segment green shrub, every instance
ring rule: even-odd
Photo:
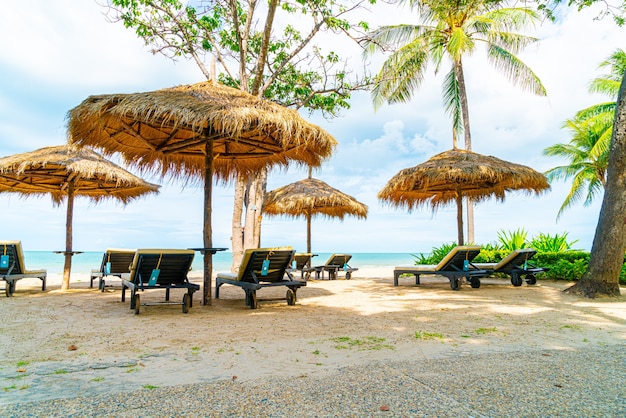
[[[425,254],[413,255],[416,265],[425,264],[438,264],[453,248],[458,245],[454,242],[449,243],[445,243],[438,247],[433,247],[430,254]]]
[[[538,250],[536,255],[529,261],[531,264],[549,269],[548,271],[538,275],[538,279],[559,280],[575,281],[580,279],[585,272],[589,263],[590,253],[585,251],[578,250],[558,251],[542,251]],[[433,248],[431,254],[421,254],[419,257],[414,255],[416,259],[416,264],[437,264],[457,245],[454,243],[450,243]],[[492,246],[487,245],[482,248],[480,254],[472,261],[476,263],[498,263],[511,252],[505,249],[496,249]],[[619,280],[619,284],[626,285],[626,261],[622,266]]]
[[[528,246],[527,235],[527,231],[522,228],[515,231],[500,231],[497,233],[500,244],[500,248],[506,250],[511,251],[524,248]]]
[[[579,240],[575,240],[568,243],[567,238],[568,233],[564,232],[566,233],[553,235],[540,233],[537,236],[532,238],[530,242],[530,246],[539,252],[562,252],[571,250],[573,245]]]

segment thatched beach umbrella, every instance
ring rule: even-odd
[[[203,243],[205,248],[212,248],[211,211],[212,182],[214,177],[225,180],[233,179],[238,175],[248,175],[274,164],[285,165],[292,161],[317,167],[330,154],[337,143],[327,132],[301,118],[297,112],[239,90],[208,81],[143,93],[91,96],[69,112],[68,127],[73,143],[98,147],[106,153],[120,153],[127,162],[142,168],[176,176],[196,176],[204,179],[204,223]],[[211,303],[212,253],[204,251],[204,278],[203,301],[205,305]]]
[[[307,252],[311,253],[311,220],[313,216],[319,215],[343,220],[346,215],[350,215],[365,219],[367,217],[368,207],[354,198],[332,187],[320,180],[312,178],[310,172],[308,178],[281,187],[267,193],[263,206],[263,213],[270,215],[284,215],[294,217],[304,216],[307,221]]]
[[[159,186],[144,181],[119,166],[88,149],[79,149],[73,146],[63,145],[42,148],[34,151],[0,158],[0,192],[13,192],[25,195],[51,195],[54,204],[59,205],[67,199],[65,263],[62,290],[69,289],[72,254],[72,230],[73,204],[75,196],[85,196],[97,202],[104,199],[113,198],[125,204],[134,199],[145,194],[158,192]]]
[[[526,166],[501,160],[492,156],[486,156],[469,151],[458,149],[453,149],[436,155],[420,165],[402,170],[392,178],[378,194],[379,199],[398,207],[406,207],[409,211],[420,206],[430,206],[433,210],[456,201],[457,209],[458,243],[463,246],[462,197],[468,197],[477,202],[493,197],[501,201],[505,199],[505,193],[516,190],[524,192],[538,194],[550,188],[544,175]]]

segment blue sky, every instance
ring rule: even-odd
[[[97,2],[80,0],[9,2],[0,17],[0,157],[65,142],[66,112],[92,94],[145,91],[203,80],[202,75],[193,62],[173,61],[159,55],[152,55],[134,33],[119,24],[108,23]],[[335,155],[313,175],[370,206],[367,220],[346,219],[342,221],[319,218],[313,221],[312,250],[322,252],[426,252],[436,245],[456,240],[456,213],[454,207],[440,209],[435,215],[426,209],[408,212],[383,205],[375,195],[398,170],[420,164],[435,154],[451,148],[450,122],[441,105],[441,77],[429,73],[419,92],[410,103],[383,107],[375,113],[367,93],[354,94],[351,108],[340,118],[328,122],[319,116],[303,115],[330,132],[340,142]],[[616,27],[611,20],[593,21],[595,11],[567,12],[557,24],[545,22],[532,33],[543,40],[519,55],[538,74],[548,91],[547,99],[522,92],[491,68],[480,51],[465,61],[474,150],[544,171],[563,162],[542,156],[544,147],[570,140],[560,125],[578,110],[606,99],[586,92],[590,80],[601,74],[596,66],[617,48],[625,48],[626,29]],[[202,189],[196,181],[186,184],[158,178],[146,178],[163,186],[159,195],[144,198],[125,206],[112,202],[95,204],[84,198],[76,199],[74,214],[74,249],[98,252],[106,247],[194,247],[202,243]],[[579,240],[575,247],[590,249],[601,203],[567,210],[557,222],[556,214],[570,186],[559,182],[541,197],[510,194],[504,203],[490,201],[475,205],[477,243],[495,242],[498,231],[524,228],[532,236],[538,233],[569,233],[569,238]],[[0,200],[3,239],[22,239],[26,250],[57,250],[65,247],[65,206],[53,207],[49,197],[24,199],[18,195],[2,194]],[[281,218],[264,218],[262,245],[291,245],[298,250],[305,250],[305,220]],[[230,248],[230,224],[232,208],[232,185],[218,185],[213,194],[213,244]],[[272,172],[268,180],[268,190],[305,178],[307,169],[292,169]],[[411,23],[407,16],[387,6],[384,13],[373,14],[370,23]],[[356,69],[361,65],[360,52],[346,45],[343,49]]]

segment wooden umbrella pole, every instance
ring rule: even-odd
[[[456,206],[457,204],[457,218],[458,240],[458,245],[464,245],[463,224],[463,210],[462,199],[461,188],[457,186]]]
[[[212,189],[213,167],[213,141],[207,138],[205,141],[205,161],[204,184],[204,223],[203,227],[204,241],[204,249],[212,248],[212,226],[211,222],[212,212]],[[212,277],[212,257],[213,255],[211,251],[206,250],[203,255],[204,267],[203,296],[203,305],[212,305],[211,295]]]
[[[307,212],[306,216],[307,224],[307,253],[311,253],[311,218],[312,216],[310,212]]]
[[[72,258],[72,235],[73,237],[72,228],[73,207],[74,199],[74,183],[71,179],[68,184],[67,204],[66,219],[66,242],[65,251],[64,270],[61,290],[65,290],[69,289]]]

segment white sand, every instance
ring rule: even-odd
[[[471,353],[481,353],[557,349],[623,344],[626,340],[626,298],[590,300],[561,293],[570,283],[541,281],[534,286],[513,287],[507,279],[484,279],[479,290],[463,284],[460,291],[452,291],[446,278],[435,276],[423,277],[421,286],[411,285],[412,279],[403,279],[399,287],[393,287],[392,268],[358,270],[352,280],[312,281],[298,291],[296,306],[288,306],[285,300],[263,301],[268,298],[284,298],[285,287],[263,289],[258,292],[259,310],[245,307],[243,291],[238,287],[223,285],[220,300],[213,299],[213,306],[202,306],[201,291],[195,294],[193,308],[184,315],[180,305],[143,307],[139,316],[130,311],[128,301],[121,303],[119,288],[102,292],[88,288],[88,276],[73,276],[69,292],[60,291],[61,276],[49,276],[48,291],[42,293],[37,279],[19,280],[14,296],[0,301],[0,373],[30,373],[45,367],[56,370],[74,367],[71,379],[103,380],[110,386],[136,388],[146,384],[161,386],[236,378],[244,380],[265,376],[295,376],[325,373],[347,365],[359,365],[379,360],[434,359]],[[164,291],[147,291],[141,294],[142,303],[163,301]],[[191,272],[191,281],[202,283],[201,272]],[[183,291],[174,290],[171,301],[181,301]]]

